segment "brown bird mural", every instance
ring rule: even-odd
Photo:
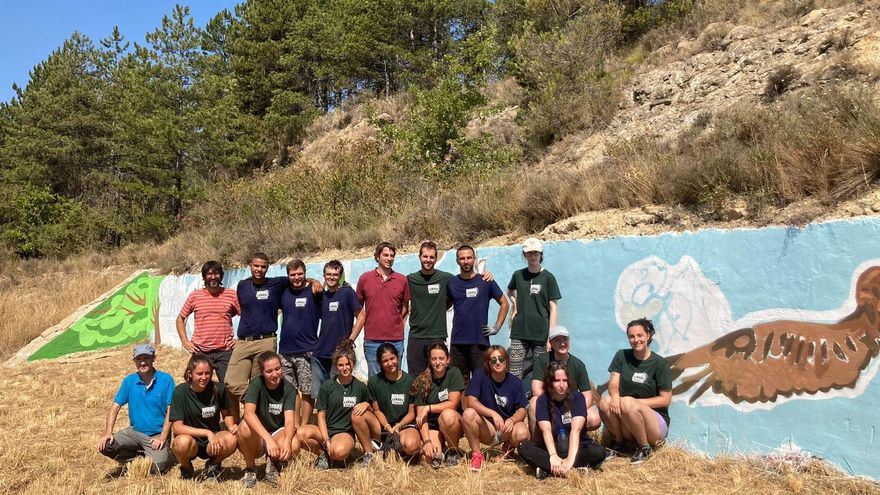
[[[735,403],[759,403],[774,402],[780,397],[789,397],[854,387],[861,373],[880,352],[880,320],[877,315],[880,302],[880,266],[867,268],[858,278],[855,291],[856,309],[837,323],[822,323],[788,320],[769,321],[731,332],[707,344],[684,353],[666,357],[672,367],[673,380],[680,378],[681,382],[673,388],[673,395],[684,394],[700,383],[687,400],[692,404],[708,390],[725,396]]]

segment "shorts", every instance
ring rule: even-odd
[[[668,433],[668,426],[665,420],[661,414],[656,411],[654,411],[660,432],[662,438],[666,438]]]
[[[257,457],[267,455],[266,441],[261,438],[260,441],[260,448]],[[282,427],[270,433],[271,436],[274,437],[279,433],[283,431],[285,427]]]
[[[256,358],[261,353],[267,351],[275,351],[277,338],[273,336],[254,340],[236,340],[228,365],[225,381],[227,391],[242,399],[246,392],[250,379],[260,374]]]
[[[472,373],[484,366],[483,358],[488,346],[476,344],[452,344],[450,350],[450,364],[460,370],[465,380],[468,380]]]
[[[312,392],[312,383],[311,360],[310,353],[289,353],[285,354],[281,354],[281,360],[282,372],[284,376],[298,391],[305,395],[311,396]]]
[[[429,430],[439,431],[440,427],[439,426],[439,418],[440,414],[438,412],[437,414],[433,413],[429,413],[427,416],[427,423],[429,427]]]
[[[416,423],[407,423],[409,424],[402,425],[399,429],[398,431],[401,432],[408,429],[413,429],[417,428],[415,424]],[[390,433],[382,429],[381,434],[381,442],[383,442],[384,443],[387,438],[390,434]]]
[[[211,458],[207,451],[208,443],[207,438],[203,438],[194,438],[197,444],[197,450],[196,457],[206,460]]]

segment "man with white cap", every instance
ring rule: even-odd
[[[510,346],[509,350],[510,360],[510,372],[522,380],[525,371],[531,368],[534,358],[547,352],[546,346],[548,337],[549,328],[557,324],[557,302],[561,297],[558,285],[554,275],[542,267],[543,258],[543,247],[541,241],[535,238],[528,238],[523,245],[523,255],[527,262],[527,267],[514,272],[508,286],[508,295],[511,299]]]
[[[544,393],[543,377],[546,370],[551,362],[563,363],[568,374],[571,389],[580,391],[584,395],[587,412],[587,418],[585,428],[589,430],[595,430],[602,424],[598,409],[593,403],[592,389],[590,379],[585,364],[581,360],[570,353],[570,334],[566,327],[560,325],[556,325],[550,328],[548,336],[552,351],[539,355],[534,359],[531,384],[531,393],[530,406],[528,410],[529,418],[529,427],[533,437],[536,433],[535,425],[536,421],[535,409],[538,397]]]
[[[175,387],[174,379],[169,374],[154,369],[155,349],[151,343],[137,344],[132,351],[132,357],[137,371],[124,378],[115,397],[106,421],[106,429],[98,443],[98,451],[104,455],[124,464],[140,456],[145,456],[152,461],[150,473],[161,474],[171,467],[174,458],[169,447],[171,426],[168,417],[172,395]],[[127,404],[131,426],[113,433],[113,429],[120,409]]]

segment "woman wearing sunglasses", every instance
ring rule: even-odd
[[[501,345],[491,345],[484,355],[484,368],[475,371],[467,387],[467,407],[462,416],[462,425],[471,450],[470,470],[479,471],[483,463],[483,456],[480,447],[481,443],[493,446],[501,444],[503,450],[509,452],[518,447],[529,435],[526,419],[526,400],[521,381],[508,371],[509,361],[507,352]]]
[[[519,447],[518,451],[522,460],[536,469],[536,478],[543,479],[550,474],[563,477],[573,468],[590,466],[596,468],[605,460],[605,449],[596,443],[588,436],[586,427],[588,411],[584,395],[569,385],[569,375],[564,362],[551,361],[543,376],[543,388],[546,392],[537,398],[535,410],[538,429],[537,441],[525,441]]]

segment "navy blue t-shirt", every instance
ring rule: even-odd
[[[488,323],[488,312],[490,301],[502,296],[502,291],[496,282],[487,282],[478,274],[469,280],[465,280],[458,276],[450,277],[447,283],[447,300],[451,301],[454,312],[451,335],[451,344],[470,344],[489,345],[489,339],[482,334],[482,327]]]
[[[536,419],[539,423],[542,421],[550,421],[554,439],[557,437],[560,428],[564,429],[567,435],[571,435],[571,426],[572,418],[580,416],[586,419],[587,415],[586,401],[582,393],[577,391],[571,391],[571,399],[570,397],[571,410],[563,415],[563,401],[555,401],[551,400],[548,393],[541,394],[538,399],[536,405]],[[580,435],[580,445],[586,445],[590,440],[585,423]],[[552,403],[552,414],[548,407],[548,402]],[[538,435],[541,444],[543,444],[543,435]]]
[[[279,352],[284,353],[306,353],[313,352],[318,340],[317,332],[320,318],[321,304],[320,300],[321,296],[313,294],[311,285],[307,284],[303,289],[293,289],[289,287],[282,293],[281,302],[282,319]]]
[[[345,285],[332,292],[324,291],[321,304],[321,321],[320,332],[313,356],[324,358],[330,358],[341,339],[350,337],[355,317],[353,313],[362,308],[354,290],[350,285]]]
[[[522,381],[508,371],[503,381],[499,383],[494,381],[490,375],[486,374],[485,369],[481,368],[474,371],[466,390],[466,396],[474,397],[483,405],[498,412],[505,420],[509,418],[519,409],[527,406],[527,401],[523,390]]]
[[[239,339],[267,334],[273,334],[277,332],[278,326],[278,312],[280,308],[281,297],[283,292],[288,285],[288,277],[277,277],[267,278],[263,284],[256,285],[250,277],[240,281],[237,285],[236,292],[241,310],[237,333]]]

